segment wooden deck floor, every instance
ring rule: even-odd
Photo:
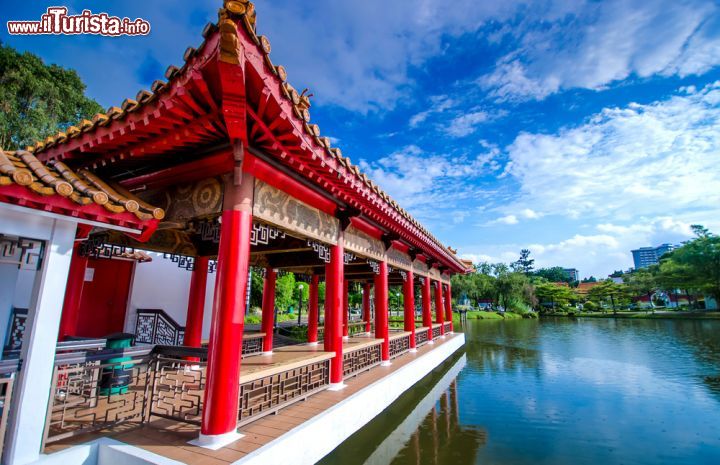
[[[102,431],[51,444],[46,449],[46,453],[56,452],[72,445],[87,442],[100,437],[108,437],[190,465],[225,465],[234,462],[291,430],[355,393],[451,339],[455,335],[446,335],[446,338],[437,338],[433,344],[426,344],[413,353],[406,353],[392,361],[390,366],[378,366],[346,381],[347,387],[339,391],[322,391],[301,402],[289,406],[272,415],[260,419],[239,429],[243,438],[221,449],[214,451],[191,445],[187,443],[198,436],[199,427],[163,419],[152,421],[144,425],[126,424]],[[324,354],[321,344],[314,346],[303,345],[284,348],[290,353],[311,351],[315,357],[319,353]],[[273,357],[265,355],[243,360],[243,371],[250,362],[263,357]],[[372,342],[367,340],[354,342],[351,337],[350,341],[344,341],[350,346]],[[273,356],[283,351],[277,349]],[[284,353],[281,357],[293,357]]]

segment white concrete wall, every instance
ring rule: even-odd
[[[33,288],[21,357],[23,361],[22,368],[17,377],[8,424],[5,447],[3,453],[3,463],[9,465],[22,465],[35,461],[39,457],[50,391],[55,348],[68,272],[76,229],[76,222],[63,220],[50,215],[40,215],[31,210],[0,204],[0,232],[11,235],[26,237],[46,241],[45,256]]]
[[[126,317],[125,330],[134,334],[136,321],[137,309],[162,309],[178,323],[184,327],[186,320],[190,281],[192,272],[179,268],[177,264],[157,253],[149,252],[153,259],[150,263],[138,263],[135,269],[134,277],[129,298],[128,313]],[[216,273],[208,274],[202,339],[209,338],[213,296]]]

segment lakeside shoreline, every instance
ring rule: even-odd
[[[693,319],[706,320],[720,319],[720,311],[684,312],[662,312],[619,312],[615,314],[611,312],[606,313],[592,312],[594,313],[585,312],[573,313],[559,312],[541,315],[541,317],[559,317],[582,318],[607,318],[630,319]]]

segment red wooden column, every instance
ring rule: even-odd
[[[444,313],[442,291],[442,283],[439,281],[435,281],[435,294],[436,316],[436,323],[440,323],[440,331],[441,335],[444,335]]]
[[[375,339],[383,339],[382,348],[382,360],[389,363],[389,332],[388,309],[388,273],[387,262],[383,260],[379,264],[379,271],[374,277],[375,285]]]
[[[75,238],[64,298],[63,307],[58,335],[58,340],[63,341],[68,336],[76,336],[82,292],[84,284],[85,271],[87,267],[88,257],[84,256],[80,256],[79,251],[82,244],[82,240],[87,238],[92,228],[91,226],[83,225],[78,225]]]
[[[363,318],[365,322],[365,332],[369,334],[372,328],[371,317],[370,299],[371,289],[372,284],[368,282],[363,285],[362,303],[363,309]]]
[[[445,319],[450,322],[450,329],[452,333],[454,331],[453,322],[453,318],[451,300],[451,285],[448,283],[447,288],[445,295]]]
[[[415,335],[415,315],[414,276],[412,271],[409,269],[406,273],[406,278],[403,285],[404,289],[404,331],[411,331],[410,342],[410,348],[414,350],[416,346]]]
[[[217,447],[239,437],[236,431],[239,401],[239,384],[246,299],[246,292],[248,284],[248,262],[250,254],[250,238],[252,226],[252,211],[254,179],[250,174],[236,172],[235,177],[226,179],[217,268],[217,273],[208,356],[207,377],[201,426],[201,435],[196,444],[208,447]]]
[[[422,314],[423,326],[428,328],[428,341],[432,343],[432,320],[431,297],[431,285],[429,277],[423,277],[422,298]]]
[[[263,341],[263,353],[271,353],[273,349],[274,317],[275,299],[276,271],[271,267],[266,267],[263,288],[262,309],[261,330],[265,335]]]
[[[203,319],[206,294],[206,289],[208,273],[209,257],[197,257],[195,260],[195,266],[191,276],[189,297],[183,345],[190,347],[201,347]]]
[[[326,288],[325,321],[324,348],[326,352],[335,352],[335,357],[331,360],[330,381],[333,388],[338,389],[342,387],[343,375],[343,363],[342,312],[343,303],[344,257],[343,233],[340,232],[337,244],[330,247],[330,261],[326,266]]]
[[[319,314],[318,307],[318,297],[319,275],[312,275],[309,291],[308,304],[308,343],[317,343],[318,339],[318,318]]]
[[[76,241],[73,247],[71,262],[68,273],[68,277],[64,299],[61,320],[58,335],[58,340],[63,341],[68,336],[72,336],[76,335],[78,319],[85,274],[88,258],[80,256],[78,252],[81,242]]]
[[[343,279],[343,313],[342,317],[343,327],[343,338],[347,339],[349,336],[349,282],[347,279]]]

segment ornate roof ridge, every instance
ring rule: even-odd
[[[272,73],[280,79],[282,95],[292,104],[294,115],[302,121],[305,132],[317,145],[355,176],[358,182],[368,187],[385,201],[421,232],[461,265],[455,251],[444,245],[417,220],[355,165],[353,165],[350,158],[343,156],[341,149],[331,146],[330,138],[321,136],[319,125],[310,123],[310,95],[306,95],[307,89],[300,93],[287,81],[287,72],[282,65],[274,65],[270,59],[271,45],[268,38],[257,34],[256,28],[257,16],[254,4],[248,0],[223,0],[223,7],[218,11],[218,24],[208,23],[202,31],[204,41],[196,48],[188,47],[183,55],[184,63],[180,68],[170,64],[165,73],[166,81],[156,80],[151,86],[151,91],[140,90],[134,99],[126,98],[119,107],[113,106],[108,108],[107,112],[94,115],[91,120],[84,119],[67,129],[27,147],[28,152],[38,153],[98,128],[109,125],[112,121],[120,119],[154,101],[171,86],[173,80],[185,72],[191,59],[206,46],[207,40],[215,31],[220,31],[220,59],[231,62],[238,57],[232,57],[238,38],[232,33],[237,31],[234,19],[241,23],[251,39],[262,53],[266,64]]]

